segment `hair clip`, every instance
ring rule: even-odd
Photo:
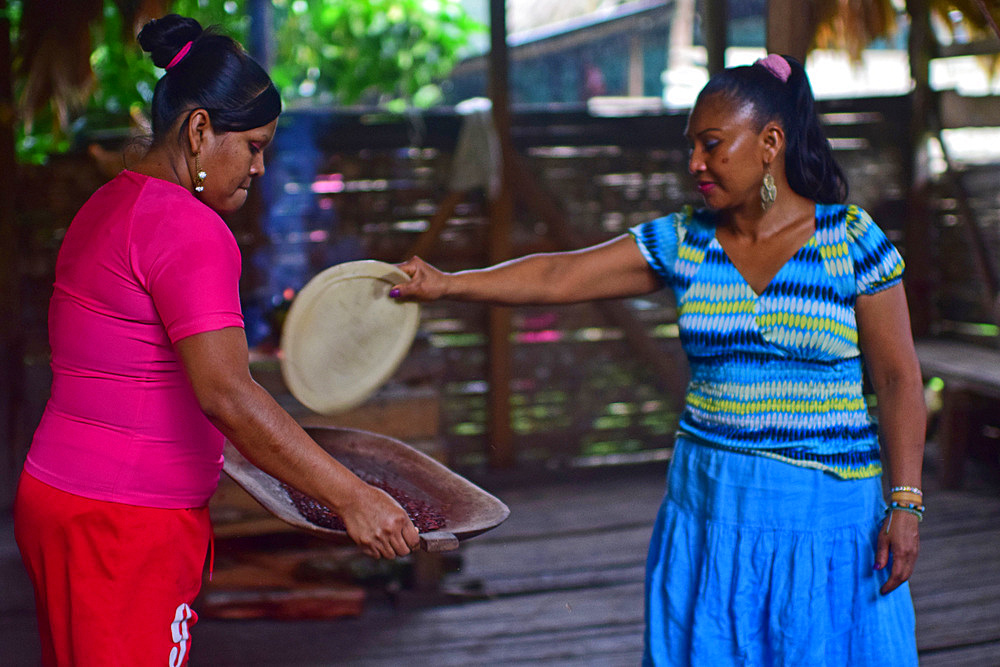
[[[787,81],[791,73],[791,67],[787,60],[782,56],[778,54],[769,54],[767,57],[758,59],[754,64],[762,66],[783,83]]]
[[[165,67],[164,70],[169,70],[180,62],[187,54],[190,50],[192,45],[192,41],[188,41],[178,52]]]

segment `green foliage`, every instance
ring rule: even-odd
[[[121,132],[133,124],[135,118],[144,114],[152,98],[153,87],[164,71],[155,67],[123,25],[123,18],[112,0],[105,0],[102,21],[90,25],[91,42],[94,46],[90,59],[96,83],[86,105],[70,128],[59,128],[51,108],[42,109],[35,117],[31,126],[17,125],[15,138],[19,162],[42,164],[50,154],[69,151],[77,140],[89,141],[93,136],[109,130]],[[244,42],[250,20],[241,13],[243,4],[229,0],[174,0],[171,11],[193,17],[204,25],[216,25],[239,41]],[[12,42],[17,40],[17,26],[21,8],[26,0],[15,0],[12,4]]]
[[[273,0],[278,25],[277,50],[272,76],[286,100],[315,100],[323,104],[350,104],[373,101],[397,112],[409,106],[428,107],[440,101],[441,91],[437,84],[453,68],[472,34],[484,31],[484,27],[468,17],[456,0],[368,0],[364,2],[346,2],[342,0]]]
[[[79,133],[94,129],[121,127],[127,126],[132,113],[142,113],[152,99],[152,91],[159,72],[152,62],[138,47],[133,39],[125,40],[121,16],[111,5],[105,5],[103,22],[91,26],[91,36],[94,47],[91,56],[91,63],[97,82],[89,99],[86,111],[78,120],[75,129]]]
[[[469,18],[456,0],[273,0],[275,62],[271,74],[287,106],[370,103],[399,113],[409,107],[430,107],[442,98],[438,82],[448,75],[468,45],[470,36],[485,31],[485,27]],[[17,142],[19,161],[42,162],[50,153],[70,150],[74,137],[90,137],[107,129],[125,129],[148,107],[157,78],[163,74],[122,28],[122,18],[112,0],[105,0],[103,21],[90,26],[94,49],[90,59],[97,81],[86,107],[68,131],[57,126],[50,108],[38,114],[30,130],[19,124]],[[246,0],[174,0],[170,11],[197,19],[204,26],[215,25],[245,45],[250,26]],[[8,12],[12,21],[12,40],[16,39],[21,6],[28,0],[8,0]]]
[[[41,162],[46,155],[55,152],[65,152],[69,147],[69,140],[55,125],[54,114],[48,108],[35,119],[34,130],[27,129],[23,123],[15,123],[15,143],[19,159],[23,162]],[[10,39],[12,45],[17,45],[19,37],[19,29],[24,3],[20,0],[8,0],[3,16],[10,22]],[[16,89],[15,94],[20,91]]]

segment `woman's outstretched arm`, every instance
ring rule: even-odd
[[[396,298],[420,301],[443,299],[485,302],[499,305],[564,304],[650,293],[661,287],[633,238],[627,234],[601,244],[574,251],[535,254],[501,263],[487,268],[448,273],[442,272],[416,257],[398,266],[412,278],[409,282],[395,286],[390,294]]]

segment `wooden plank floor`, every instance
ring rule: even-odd
[[[194,665],[280,664],[287,665],[476,665],[499,664],[596,665],[638,665],[641,656],[643,564],[650,529],[663,489],[663,468],[611,471],[570,481],[492,487],[512,509],[511,519],[494,531],[463,544],[461,570],[446,577],[444,587],[469,601],[418,606],[373,600],[361,618],[330,621],[202,621],[197,628]],[[964,491],[935,491],[932,474],[928,475],[928,504],[933,508],[923,526],[921,558],[912,582],[922,666],[1000,665],[1000,486],[983,483]]]
[[[462,544],[460,570],[444,577],[443,588],[454,595],[419,601],[415,597],[371,595],[360,618],[300,621],[203,619],[195,626],[192,666],[261,665],[540,665],[638,665],[641,656],[643,567],[648,535],[664,487],[662,466],[587,474],[573,479],[498,483],[488,487],[503,498],[513,511],[509,520],[496,530]],[[972,482],[966,491],[934,490],[932,473],[927,476],[929,514],[922,531],[922,554],[912,581],[922,666],[1000,665],[1000,484]],[[5,593],[15,592],[16,605],[0,604],[0,642],[17,650],[11,666],[37,664],[37,647],[23,580],[11,587],[10,578],[19,576],[16,566],[0,568]],[[0,530],[9,531],[9,523],[0,522]]]
[[[444,588],[469,601],[420,606],[403,602],[399,608],[373,599],[362,618],[327,621],[199,621],[192,665],[282,664],[287,665],[469,665],[552,664],[637,665],[641,659],[643,617],[642,600],[644,558],[652,523],[663,489],[663,468],[589,476],[572,482],[506,485],[496,490],[511,508],[511,518],[496,530],[463,543],[461,570],[444,578]],[[291,628],[304,641],[289,641],[286,633]]]

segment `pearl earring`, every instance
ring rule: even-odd
[[[195,191],[201,193],[204,189],[204,182],[208,174],[201,168],[199,156],[200,156],[200,152],[195,154],[195,166],[194,189]]]

